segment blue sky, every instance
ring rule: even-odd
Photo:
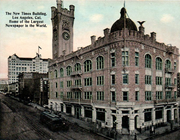
[[[42,50],[40,52],[43,58],[52,58],[52,38],[51,13],[51,7],[56,5],[56,0],[0,0],[0,15],[1,19],[0,26],[0,78],[6,78],[8,73],[7,70],[7,57],[15,53],[20,57],[34,57],[38,50],[38,46],[41,46]],[[144,0],[126,0],[126,8],[129,16],[135,23],[137,27],[139,26],[137,21],[147,21],[143,24],[145,28],[145,34],[149,34],[153,31],[157,33],[157,42],[163,42],[166,44],[171,44],[176,47],[180,48],[180,28],[179,24],[180,18],[180,1],[170,0],[158,0],[154,1]],[[111,28],[112,24],[120,17],[120,10],[124,4],[124,0],[63,0],[63,6],[68,9],[71,4],[75,6],[74,38],[74,51],[79,47],[84,47],[90,44],[90,36],[95,35],[97,39],[99,36],[103,36],[103,29],[107,28]],[[30,27],[26,28],[19,28],[5,27],[5,23],[6,25],[12,17],[7,15],[6,16],[6,12],[43,12],[47,13],[47,16],[43,16],[42,18],[47,25],[47,28],[34,28]]]

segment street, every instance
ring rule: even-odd
[[[69,131],[65,132],[61,131],[57,132],[53,132],[51,131],[45,126],[39,122],[40,111],[37,109],[30,106],[24,105],[24,104],[2,94],[0,94],[0,139],[16,139],[23,140],[28,139],[26,140],[37,139],[51,140],[49,139],[56,140],[54,139],[63,140],[104,140],[105,138],[90,132],[74,124],[69,123],[70,127]]]

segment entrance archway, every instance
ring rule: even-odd
[[[122,119],[122,128],[126,128],[129,129],[129,117],[127,116],[123,116]]]

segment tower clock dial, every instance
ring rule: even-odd
[[[70,38],[70,37],[69,33],[65,32],[64,31],[62,35],[65,40],[69,40]]]

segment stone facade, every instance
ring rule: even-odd
[[[178,121],[178,105],[176,100],[177,94],[177,89],[176,85],[179,60],[178,61],[179,50],[174,46],[169,46],[156,41],[156,33],[152,32],[151,35],[144,35],[144,27],[140,24],[139,31],[131,30],[128,27],[114,32],[110,32],[110,29],[104,29],[104,36],[96,39],[95,35],[91,37],[91,45],[81,48],[74,52],[64,55],[58,57],[54,57],[49,64],[49,71],[50,93],[49,105],[53,110],[63,112],[72,115],[77,118],[83,119],[97,124],[97,128],[104,128],[111,129],[115,128],[119,133],[123,133],[124,128],[131,134],[138,130],[143,130],[153,125],[160,126],[167,122],[173,123]]]

